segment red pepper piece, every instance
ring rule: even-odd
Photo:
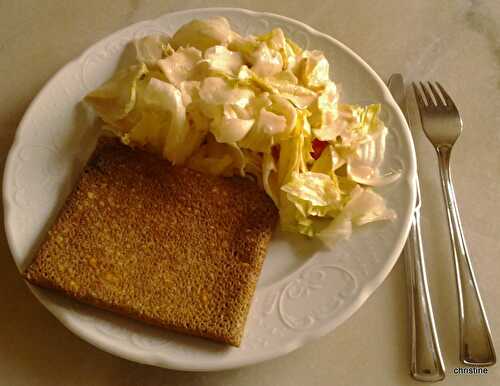
[[[327,141],[322,141],[316,138],[312,141],[312,148],[314,150],[310,153],[312,157],[316,160],[320,157],[324,149],[327,147],[328,143]]]

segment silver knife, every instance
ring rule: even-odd
[[[421,234],[420,215],[421,202],[419,180],[416,176],[416,185],[417,197],[410,232],[404,248],[405,262],[409,303],[410,335],[411,342],[410,353],[410,373],[413,378],[420,381],[433,382],[445,379],[445,371],[434,319],[431,301],[428,286],[424,254]],[[402,74],[393,74],[388,81],[389,90],[401,109],[410,124],[405,106],[405,88]]]

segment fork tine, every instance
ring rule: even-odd
[[[427,101],[428,106],[435,106],[435,104],[430,94],[425,85],[421,82],[419,82],[419,83]]]
[[[427,107],[426,106],[426,105],[419,90],[417,86],[413,81],[412,84],[414,92],[417,102],[419,109]]]
[[[447,106],[452,107],[455,109],[457,109],[455,104],[452,99],[438,81],[436,84],[440,90],[444,100],[445,100]]]
[[[444,107],[445,105],[443,98],[442,98],[437,90],[431,82],[428,82],[428,85],[434,97],[434,99],[438,107]]]

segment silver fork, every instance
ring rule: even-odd
[[[448,94],[438,82],[434,84],[428,82],[428,87],[420,82],[421,92],[414,82],[413,86],[421,119],[422,126],[427,137],[434,146],[438,156],[440,174],[443,193],[445,201],[449,228],[454,260],[459,305],[460,361],[467,365],[482,366],[488,366],[496,363],[496,356],[492,340],[490,329],[467,248],[463,232],[454,190],[451,178],[450,163],[451,151],[462,130],[462,121],[456,105]]]

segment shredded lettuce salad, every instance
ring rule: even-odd
[[[399,173],[380,174],[379,168],[384,158],[387,129],[379,118],[380,104],[362,106],[339,103],[339,89],[330,78],[330,64],[321,51],[302,49],[277,28],[264,35],[243,37],[234,31],[224,17],[205,20],[195,20],[181,27],[171,38],[164,36],[147,36],[134,42],[137,54],[137,63],[119,71],[108,81],[84,97],[110,129],[126,144],[154,152],[174,163],[219,176],[253,176],[279,208],[281,229],[319,238],[331,247],[336,240],[350,237],[354,225],[395,218],[395,212],[387,207],[383,198],[370,188],[393,182]]]

